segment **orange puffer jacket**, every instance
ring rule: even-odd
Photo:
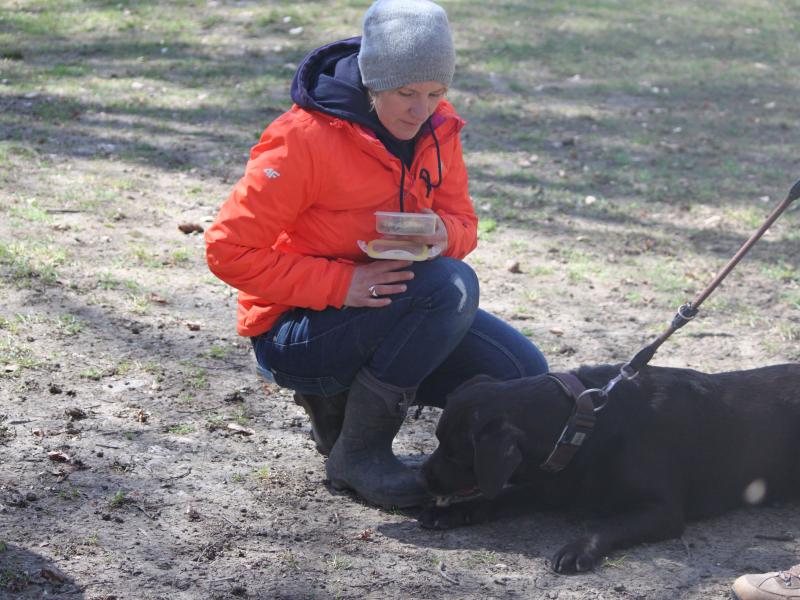
[[[268,330],[282,313],[296,306],[318,310],[342,306],[351,282],[355,263],[370,260],[357,246],[357,241],[376,239],[374,211],[399,211],[401,164],[367,128],[315,111],[303,110],[296,105],[269,125],[252,151],[245,172],[205,234],[207,263],[214,274],[238,290],[237,333],[251,337]],[[447,228],[449,246],[443,254],[461,259],[477,246],[477,221],[470,197],[459,132],[465,123],[446,100],[442,100],[431,119],[439,145],[439,151],[427,126],[417,143],[412,167],[404,175],[404,206],[409,213],[427,207],[439,214]],[[438,182],[437,154],[441,156],[441,185],[430,189],[419,175],[426,168],[434,185]]]

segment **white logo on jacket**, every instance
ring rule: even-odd
[[[265,174],[268,178],[273,179],[280,177],[280,173],[271,168],[267,168],[263,170]]]

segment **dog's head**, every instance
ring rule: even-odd
[[[558,400],[558,416],[554,416],[552,404],[542,399],[564,394],[548,377],[542,376],[524,378],[508,381],[497,381],[482,375],[464,384],[449,396],[436,430],[439,446],[423,465],[421,475],[423,484],[436,497],[448,497],[471,494],[477,487],[486,498],[494,498],[510,480],[523,461],[543,460],[551,448],[563,424],[564,414],[568,414],[568,406],[564,400]]]

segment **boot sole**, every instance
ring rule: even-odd
[[[329,479],[332,486],[339,491],[350,491],[369,503],[388,510],[395,508],[409,508],[421,506],[430,498],[426,495],[421,497],[405,498],[395,498],[390,501],[382,500],[375,496],[368,494],[364,494],[359,492],[349,484],[343,480],[333,479]]]

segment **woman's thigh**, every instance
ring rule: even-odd
[[[285,313],[269,331],[254,339],[253,343],[259,364],[270,371],[278,384],[305,393],[330,396],[346,389],[359,370],[367,364],[378,378],[397,385],[416,386],[449,355],[468,329],[477,310],[478,284],[473,272],[465,263],[451,259],[438,259],[430,262],[411,265],[416,277],[408,283],[406,293],[391,296],[394,302],[383,308],[331,308],[320,311],[297,309]]]

